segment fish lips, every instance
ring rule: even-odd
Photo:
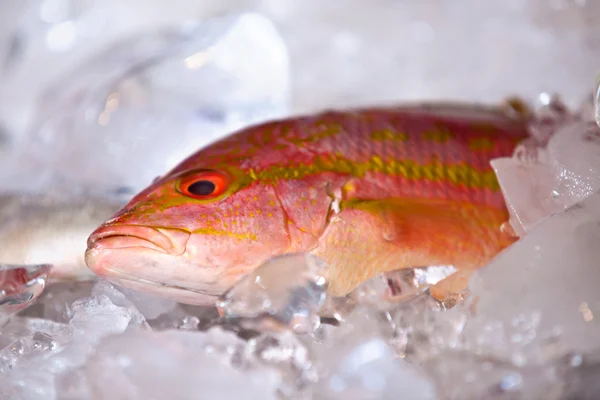
[[[186,250],[188,241],[191,235],[189,232],[180,229],[166,228],[158,228],[139,225],[104,225],[93,232],[88,239],[87,246],[89,251],[93,249],[99,250],[106,249],[121,249],[135,247],[145,248],[168,254],[175,256],[179,256],[184,254]]]
[[[97,275],[118,286],[154,294],[188,304],[205,305],[212,305],[221,292],[218,287],[218,280],[213,271],[207,270],[193,264],[186,256],[187,243],[191,235],[188,231],[174,228],[158,228],[136,225],[106,225],[99,228],[90,235],[85,256],[86,265]],[[191,279],[184,278],[192,271],[202,276],[195,276]]]

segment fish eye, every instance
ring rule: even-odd
[[[220,172],[212,170],[203,170],[184,176],[180,181],[178,187],[178,191],[182,194],[186,196],[202,200],[216,198],[223,194],[227,189],[230,182],[228,176]]]

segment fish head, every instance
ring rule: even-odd
[[[258,266],[272,256],[284,253],[291,249],[291,240],[286,228],[286,214],[273,186],[254,181],[249,172],[232,165],[195,166],[196,162],[184,162],[137,195],[121,210],[92,233],[89,238],[85,257],[87,265],[95,274],[123,287],[155,293],[188,304],[208,304],[245,274]]]

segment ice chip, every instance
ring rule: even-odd
[[[600,322],[596,315],[600,312],[600,300],[598,288],[600,273],[597,261],[600,256],[600,193],[594,193],[581,202],[539,224],[524,237],[501,254],[490,265],[476,272],[471,281],[475,310],[479,318],[509,326],[518,315],[530,313],[539,314],[539,325],[536,336],[544,345],[547,340],[555,341],[553,332],[559,332],[560,342],[565,349],[583,353],[600,348]],[[477,330],[473,330],[472,335],[477,335]]]
[[[271,366],[277,369],[282,377],[278,392],[284,398],[294,398],[300,395],[300,393],[305,393],[310,384],[316,382],[318,378],[317,372],[312,360],[314,355],[310,351],[309,347],[304,343],[295,335],[287,330],[278,335],[264,334],[256,338],[249,340],[247,348],[261,364]]]
[[[154,320],[147,321],[153,330],[166,330],[171,329],[196,330],[205,331],[216,325],[220,322],[220,317],[215,307],[197,306],[193,306],[179,304],[167,313],[162,314]]]
[[[248,328],[261,327],[266,328],[270,325],[274,329],[288,328],[301,332],[312,331],[319,323],[318,312],[325,299],[327,285],[325,277],[326,265],[320,258],[306,253],[296,253],[275,257],[247,275],[221,296],[217,306],[224,317],[231,319],[239,320],[242,325]]]
[[[400,356],[412,362],[420,363],[435,357],[446,349],[455,347],[461,344],[463,331],[467,318],[467,314],[461,304],[446,311],[444,305],[425,292],[416,297],[398,305],[394,310],[388,312],[388,319],[393,327],[392,344]]]
[[[368,303],[377,304],[383,306],[387,303],[402,301],[418,295],[445,278],[457,271],[453,266],[431,266],[429,267],[421,267],[406,269],[401,269],[384,273],[374,277],[363,283],[349,295],[359,303]]]
[[[74,315],[69,324],[74,330],[74,334],[81,335],[91,338],[100,338],[107,335],[125,332],[132,318],[132,312],[129,308],[119,307],[112,303],[106,295],[101,295],[76,301],[73,306]]]
[[[13,314],[24,309],[32,303],[43,291],[45,287],[47,279],[52,267],[48,264],[32,265],[5,265],[0,265],[0,326]]]
[[[199,326],[200,322],[199,318],[198,318],[194,316],[186,316],[182,318],[181,318],[180,322],[177,327],[179,328],[177,329],[188,330],[197,330]]]

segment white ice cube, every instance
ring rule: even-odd
[[[530,233],[502,253],[489,265],[476,272],[471,281],[471,288],[476,299],[476,313],[480,318],[510,326],[520,314],[539,314],[538,334],[549,336],[557,332],[566,350],[585,352],[600,348],[600,290],[600,270],[598,262],[600,258],[600,193],[595,193],[563,213],[557,214],[532,229]]]

